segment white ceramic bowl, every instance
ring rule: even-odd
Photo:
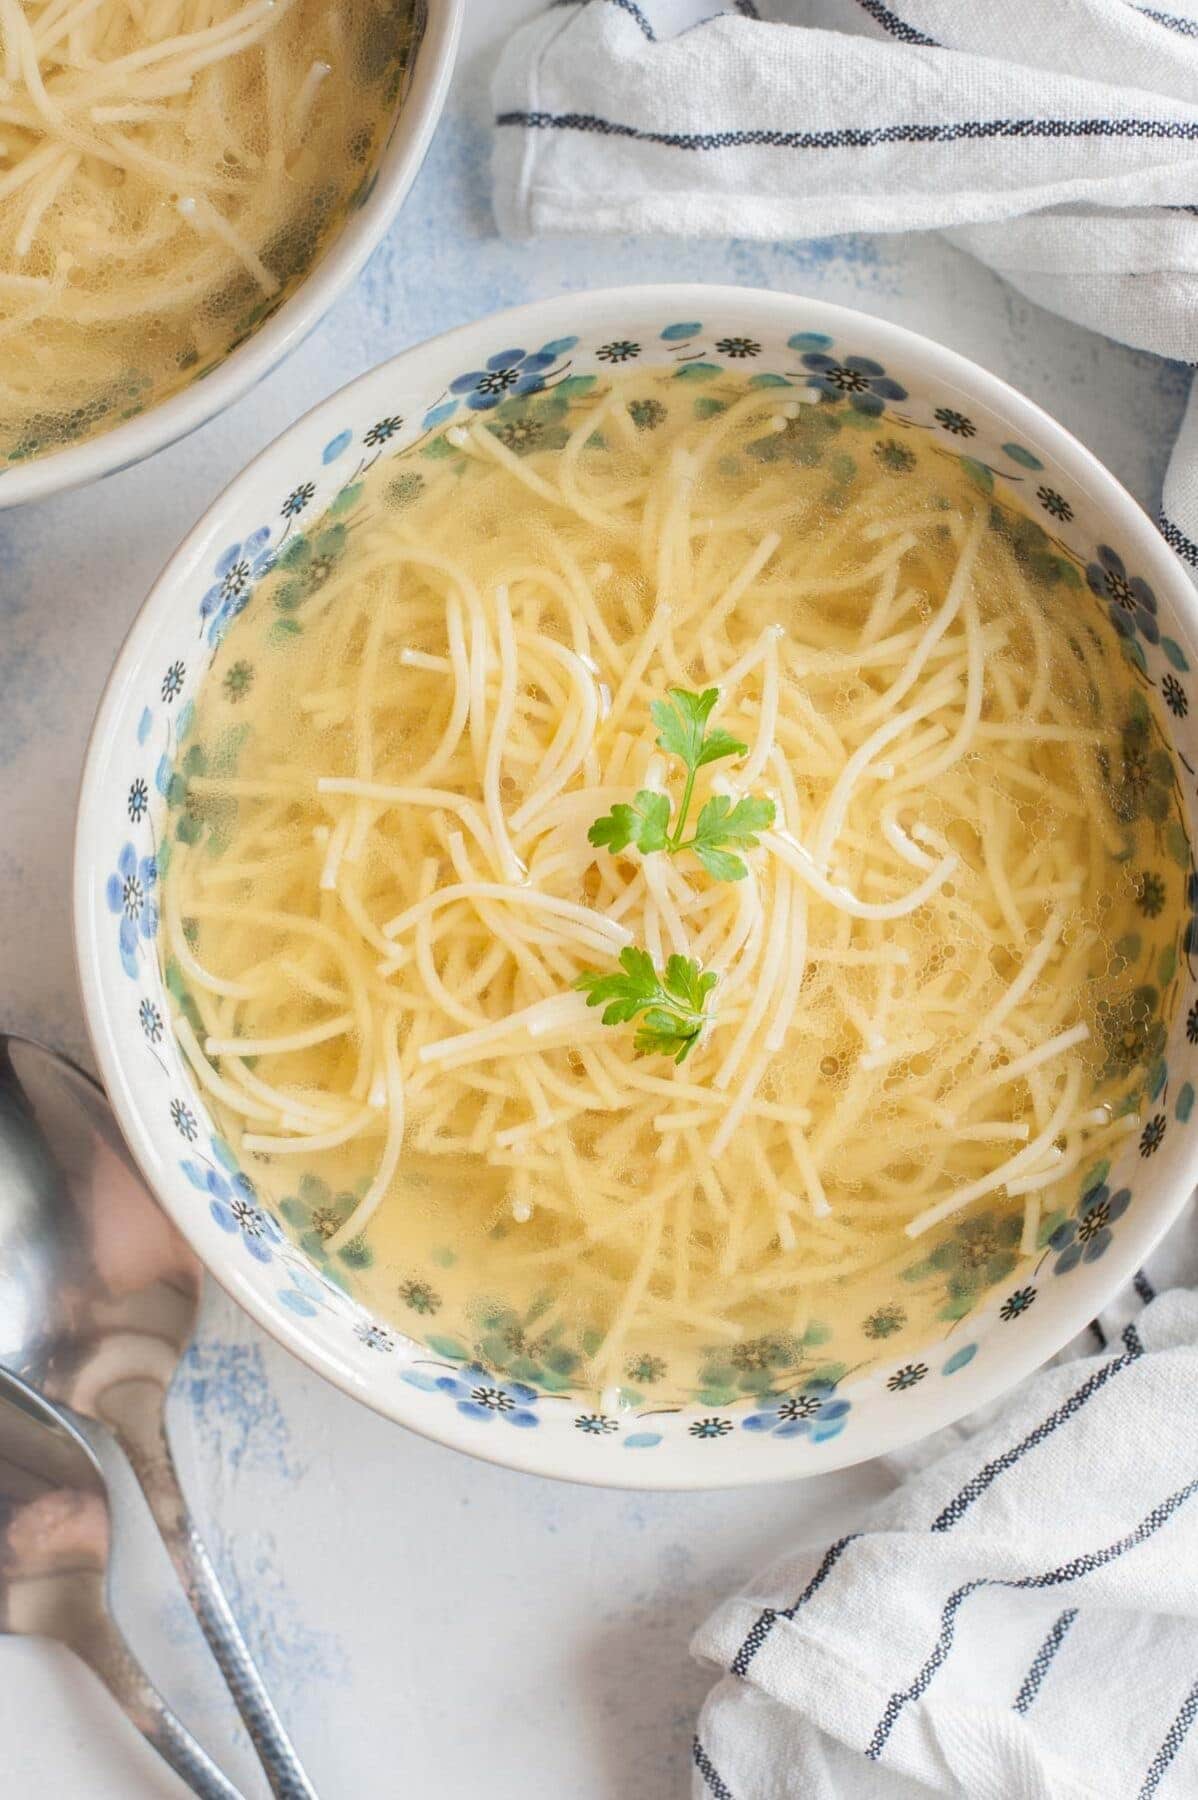
[[[298,346],[356,277],[393,222],[423,161],[449,90],[465,0],[417,0],[424,13],[424,26],[407,83],[397,105],[395,120],[377,163],[377,176],[367,198],[334,233],[292,295],[209,374],[138,415],[65,449],[4,467],[0,481],[0,509],[16,506],[123,470],[190,433],[239,398]]]
[[[100,707],[81,788],[75,876],[76,943],[86,1011],[103,1080],[146,1178],[213,1274],[264,1327],[319,1372],[393,1419],[480,1456],[545,1474],[613,1485],[703,1487],[807,1475],[871,1457],[953,1420],[1018,1380],[1067,1342],[1133,1272],[1180,1208],[1198,1173],[1198,1130],[1190,1122],[1198,1076],[1198,995],[1192,963],[1198,924],[1191,918],[1183,962],[1154,944],[1151,908],[1144,908],[1145,987],[1172,1028],[1156,1023],[1143,1134],[1126,1141],[1114,1167],[1091,1170],[1035,1255],[1024,1260],[982,1208],[913,1253],[907,1292],[935,1301],[928,1339],[896,1359],[886,1323],[871,1331],[875,1360],[849,1374],[836,1365],[835,1323],[776,1358],[733,1359],[695,1396],[670,1395],[652,1373],[630,1374],[621,1405],[607,1410],[558,1368],[536,1392],[522,1366],[477,1367],[478,1346],[440,1338],[426,1306],[412,1308],[422,1345],[369,1318],[352,1297],[352,1270],[312,1259],[258,1203],[173,1046],[155,944],[156,849],[178,824],[170,774],[214,637],[276,552],[358,479],[365,465],[518,387],[572,393],[636,359],[676,364],[676,379],[695,385],[726,367],[850,396],[849,406],[882,417],[895,436],[928,433],[943,452],[965,455],[977,484],[1009,483],[1046,527],[1030,551],[1055,558],[1081,613],[1098,607],[1118,620],[1129,660],[1167,705],[1175,768],[1191,776],[1198,761],[1198,601],[1187,577],[1140,508],[1080,444],[1027,399],[955,353],[875,318],[786,294],[681,285],[565,295],[480,321],[408,351],[323,403],[263,452],[212,506],[165,570],[130,632]],[[1188,838],[1158,847],[1161,874],[1193,908],[1198,890]]]

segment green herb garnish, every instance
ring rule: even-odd
[[[633,1044],[639,1054],[666,1053],[679,1065],[687,1058],[708,1018],[704,1004],[718,977],[712,972],[703,972],[696,960],[675,954],[669,957],[664,972],[658,972],[646,950],[630,945],[620,952],[621,974],[586,970],[577,977],[573,986],[587,995],[587,1006],[604,1006],[603,1024],[616,1026],[641,1016]]]
[[[759,832],[772,825],[776,814],[772,800],[748,795],[733,803],[726,795],[714,795],[701,807],[692,836],[684,837],[698,771],[710,763],[747,754],[748,746],[720,728],[708,730],[708,720],[719,699],[719,689],[712,687],[699,694],[671,687],[668,700],[653,701],[650,712],[659,729],[658,747],[682,761],[687,773],[680,805],[671,829],[672,806],[668,795],[647,789],[638,790],[632,803],[617,803],[588,830],[590,844],[618,853],[633,844],[644,854],[664,851],[670,854],[691,850],[713,880],[742,880],[749,873],[744,860],[728,847],[757,848]]]

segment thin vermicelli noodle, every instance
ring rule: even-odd
[[[1017,513],[978,490],[953,457],[862,431],[832,469],[807,453],[817,408],[725,378],[700,410],[652,371],[593,395],[547,443],[535,426],[475,420],[376,468],[343,511],[298,534],[221,644],[202,692],[166,880],[165,949],[186,999],[182,1047],[228,1139],[265,1195],[304,1221],[323,1258],[357,1257],[374,1304],[397,1313],[396,1284],[457,1329],[477,1343],[480,1305],[523,1341],[574,1346],[600,1385],[659,1350],[691,1366],[712,1348],[808,1331],[850,1283],[881,1282],[985,1204],[1030,1254],[1062,1184],[1136,1130],[1154,1029],[1135,937],[1144,856],[1160,867],[1178,804],[1154,719],[1105,620],[1021,547]],[[694,806],[769,800],[773,815],[743,851],[743,877],[716,878],[695,854],[608,847],[587,837],[596,820],[648,790],[677,802],[684,776],[649,709],[672,689],[719,689],[712,723],[745,747],[697,771]],[[633,1024],[606,1024],[575,983],[630,953],[690,958],[715,980],[686,1058],[636,1053]],[[1175,860],[1164,882],[1176,923],[1183,882]]]
[[[202,372],[258,324],[309,266],[368,174],[409,55],[412,5],[401,0],[158,0],[146,8],[122,0],[0,0],[0,455],[21,459],[57,447],[156,401]]]

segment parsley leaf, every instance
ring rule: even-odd
[[[746,754],[748,746],[721,729],[707,733],[707,721],[719,698],[719,688],[711,687],[699,695],[677,688],[668,689],[670,699],[653,701],[650,711],[655,724],[659,727],[658,746],[683,761],[692,775],[700,767],[727,757]]]
[[[659,973],[647,952],[636,946],[628,946],[620,952],[621,972],[604,974],[597,971],[583,971],[573,985],[587,995],[587,1006],[604,1006],[602,1017],[605,1025],[623,1024],[642,1015],[633,1043],[638,1054],[665,1053],[681,1065],[693,1047],[708,1017],[705,1011],[706,999],[716,984],[716,974],[702,971],[697,961],[675,954],[669,957],[664,971]]]
[[[643,854],[668,849],[668,834],[671,806],[667,795],[646,789],[638,791],[632,804],[620,803],[613,805],[610,812],[596,820],[588,830],[588,840],[596,847],[608,846],[615,854],[633,843]]]
[[[742,880],[749,873],[743,859],[727,850],[728,845],[757,848],[758,833],[774,824],[775,808],[771,800],[751,795],[743,797],[734,804],[727,795],[714,795],[705,804],[699,814],[694,835],[682,848],[691,848],[709,875],[718,880]]]
[[[671,804],[668,796],[646,789],[638,791],[632,804],[620,802],[590,826],[587,836],[591,844],[618,853],[633,844],[644,854],[662,851],[673,854],[690,848],[713,880],[742,880],[749,873],[743,859],[726,848],[731,844],[756,849],[759,831],[774,823],[774,803],[748,795],[734,805],[726,796],[712,796],[701,809],[693,837],[683,838],[699,769],[722,759],[746,755],[748,746],[720,728],[708,730],[708,721],[719,699],[719,688],[711,687],[698,694],[671,687],[668,699],[653,701],[650,710],[658,729],[657,746],[683,762],[687,773],[679,808],[671,829]]]

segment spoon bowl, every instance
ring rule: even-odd
[[[238,1792],[169,1710],[136,1661],[109,1612],[107,1598],[110,1531],[107,1489],[101,1470],[82,1436],[31,1389],[0,1371],[0,1633],[54,1639],[71,1649],[97,1674],[137,1729],[202,1800],[239,1800]]]
[[[165,1391],[193,1332],[201,1291],[201,1268],[194,1254],[149,1195],[126,1152],[102,1090],[74,1065],[33,1043],[0,1035],[0,1269],[0,1363],[52,1400],[114,1427],[131,1405],[130,1389]]]
[[[36,1043],[0,1033],[0,1321],[0,1371],[6,1370],[49,1400],[107,1427],[123,1449],[139,1481],[186,1593],[247,1728],[274,1793],[283,1800],[316,1798],[262,1682],[186,1506],[165,1431],[166,1392],[193,1333],[201,1291],[202,1265],[146,1188],[123,1143],[103,1092],[81,1069]]]

